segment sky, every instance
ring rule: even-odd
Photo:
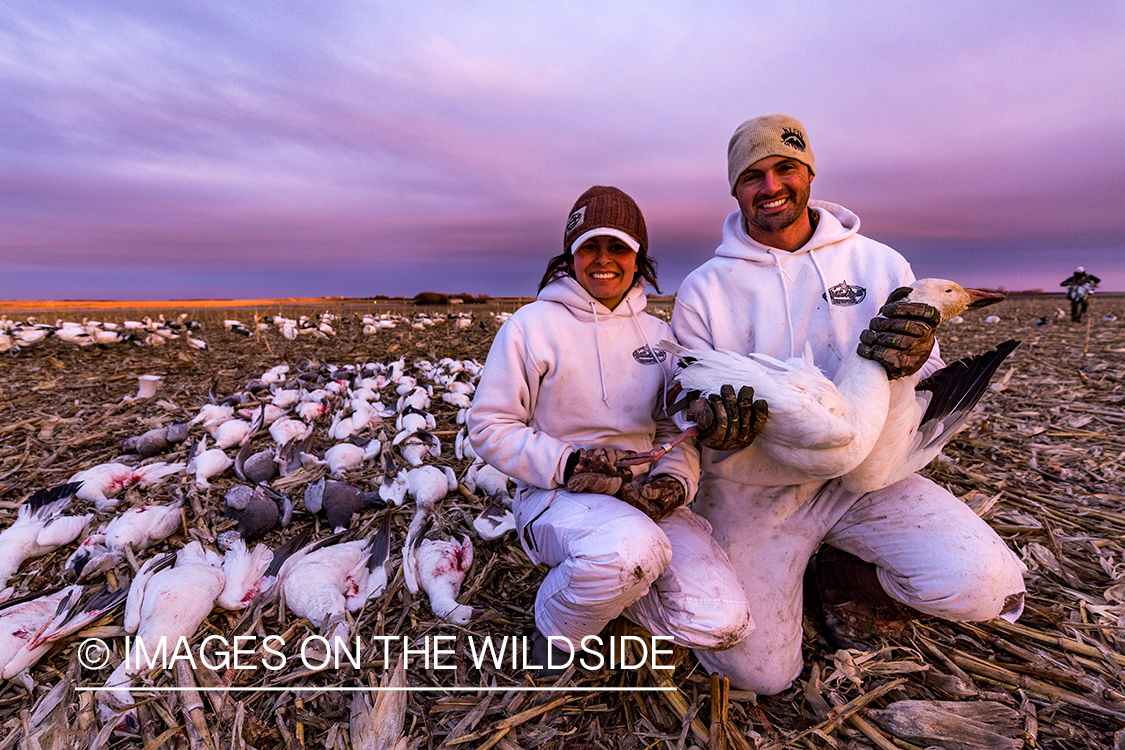
[[[804,122],[818,166],[811,197],[843,204],[861,217],[861,233],[899,249],[920,276],[940,276],[976,286],[1053,289],[1080,264],[1103,279],[1102,290],[1125,290],[1125,3],[839,2],[487,2],[127,2],[6,0],[0,14],[0,299],[158,299],[408,295],[425,290],[531,296],[549,257],[560,251],[565,219],[576,197],[592,184],[613,184],[635,197],[645,215],[663,292],[673,293],[686,274],[713,254],[726,213],[737,209],[726,179],[726,142],[743,119],[771,112],[787,112]]]

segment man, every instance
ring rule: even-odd
[[[802,580],[807,568],[827,617],[858,636],[885,622],[918,612],[961,621],[984,621],[1000,616],[1013,622],[1023,610],[1023,565],[996,534],[961,501],[927,479],[914,475],[885,489],[858,496],[843,491],[838,480],[817,479],[771,459],[750,443],[763,421],[751,399],[727,395],[691,402],[688,413],[702,426],[703,474],[693,510],[708,519],[743,582],[758,629],[729,651],[696,652],[705,668],[726,674],[737,687],[771,695],[786,689],[801,672]],[[936,309],[902,302],[881,307],[891,291],[914,280],[908,263],[892,249],[858,234],[860,220],[843,206],[808,199],[816,165],[804,127],[791,116],[769,115],[744,122],[735,132],[728,149],[729,183],[740,208],[728,216],[716,256],[692,273],[680,288],[672,320],[674,335],[686,347],[765,353],[781,359],[801,355],[809,344],[817,366],[831,379],[851,349],[882,363],[892,378],[941,368],[933,340]],[[821,541],[825,543],[814,567],[808,564]]]
[[[1092,295],[1098,283],[1100,283],[1100,278],[1086,272],[1083,266],[1078,266],[1074,273],[1059,285],[1068,287],[1067,297],[1071,305],[1071,322],[1081,322],[1083,315],[1087,312],[1090,294]]]

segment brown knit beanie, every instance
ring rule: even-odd
[[[619,237],[643,255],[647,247],[647,231],[643,215],[634,200],[618,188],[605,186],[594,186],[583,193],[576,202],[569,215],[564,234],[564,253],[573,253],[577,242],[597,234],[608,234]]]
[[[747,120],[738,127],[731,138],[728,148],[728,173],[732,194],[739,176],[751,165],[761,159],[771,156],[780,156],[794,159],[807,165],[811,175],[815,174],[814,158],[806,131],[800,122],[791,116],[780,114],[770,114]]]

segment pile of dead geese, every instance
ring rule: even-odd
[[[491,501],[473,524],[478,537],[491,541],[514,529],[507,477],[475,458],[462,425],[482,368],[478,362],[447,359],[435,363],[395,361],[338,367],[310,362],[302,369],[278,364],[230,395],[212,392],[192,419],[124,437],[120,458],[78,471],[64,485],[38,490],[24,502],[14,523],[0,534],[0,667],[4,677],[32,684],[28,670],[53,647],[99,619],[123,617],[124,630],[144,642],[189,640],[215,607],[238,611],[267,596],[327,636],[349,638],[349,616],[383,593],[400,563],[409,592],[425,591],[437,619],[466,624],[478,611],[456,600],[474,551],[471,537],[428,538],[437,508],[459,492],[477,493]],[[216,477],[233,471],[239,481],[224,493],[224,513],[238,525],[216,537],[214,549],[198,537],[174,551],[145,558],[142,553],[181,529],[184,501],[205,495]],[[98,697],[101,720],[125,731],[137,731],[135,704],[129,688],[144,666],[138,653],[111,673]],[[5,587],[23,562],[77,543],[61,577],[72,584],[56,590],[19,592]],[[150,488],[178,477],[189,493],[173,503],[117,508],[127,488]],[[329,533],[313,540],[310,531],[289,535],[277,550],[257,541],[270,531],[287,527],[295,514],[319,515]],[[391,516],[409,498],[415,506],[399,555],[393,555]],[[461,424],[451,447],[435,435],[434,402]],[[439,459],[452,453],[459,459],[476,459],[461,479]],[[182,460],[184,444],[190,445],[186,461],[161,460],[175,451]],[[358,519],[371,513],[361,526],[374,531],[358,539]],[[90,504],[89,512],[68,512],[79,500]],[[110,588],[124,570],[133,580]],[[367,480],[348,481],[363,468]]]

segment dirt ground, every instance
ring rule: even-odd
[[[464,655],[469,638],[529,633],[535,591],[546,570],[533,566],[513,538],[476,543],[476,558],[459,597],[483,613],[465,628],[438,622],[425,599],[408,594],[398,566],[387,592],[355,615],[357,632],[415,639],[440,634],[456,637],[457,669],[446,673],[414,662],[403,676],[407,685],[445,690],[373,693],[376,720],[367,718],[362,694],[331,690],[391,681],[401,647],[386,662],[382,649],[365,650],[362,665],[323,670],[194,670],[198,685],[277,688],[274,692],[205,692],[202,730],[193,724],[186,694],[153,693],[143,704],[141,735],[108,737],[93,717],[93,695],[78,688],[101,685],[109,672],[83,670],[75,646],[92,631],[122,650],[121,615],[60,645],[31,670],[32,691],[11,680],[0,689],[0,747],[310,747],[481,747],[554,749],[736,747],[990,747],[1115,748],[1125,744],[1125,549],[1125,295],[1099,294],[1081,325],[1053,317],[1066,302],[1058,296],[1015,297],[988,311],[1001,319],[991,324],[979,313],[938,332],[947,362],[1015,337],[1022,343],[1001,367],[976,416],[925,474],[963,498],[999,532],[1029,567],[1027,609],[1019,623],[956,624],[917,620],[904,635],[871,652],[832,652],[811,618],[806,620],[806,669],[790,691],[770,697],[721,690],[686,652],[676,649],[671,677],[648,670],[575,672],[565,678],[566,692],[520,692],[533,684],[520,669],[473,669]],[[33,491],[65,482],[74,472],[121,456],[121,440],[155,426],[192,419],[213,391],[230,395],[274,365],[326,364],[484,358],[499,323],[484,308],[457,307],[476,316],[467,329],[444,322],[419,330],[403,325],[364,336],[357,309],[340,309],[335,336],[283,339],[275,328],[245,338],[223,329],[227,315],[246,321],[276,309],[164,309],[168,319],[187,311],[211,348],[202,352],[177,339],[161,347],[84,347],[52,339],[0,359],[0,527],[9,526],[19,506]],[[145,490],[129,490],[119,507],[185,499],[184,527],[147,556],[198,539],[208,543],[233,524],[222,516],[223,495],[238,480],[228,472],[197,496],[183,473]],[[215,610],[196,636],[317,631],[315,627],[261,600],[240,614]],[[17,595],[64,583],[62,566],[74,545],[28,562],[10,582]],[[485,501],[465,491],[441,503],[440,534],[467,534]],[[894,719],[912,699],[959,717],[953,730],[932,719],[927,734],[912,734]],[[453,458],[456,408],[434,399],[443,464],[463,475],[469,462]],[[322,536],[323,523],[298,512],[291,527],[264,537],[272,548],[305,527]],[[163,377],[156,398],[124,402],[144,373]],[[409,501],[393,514],[396,554],[414,509]],[[157,311],[99,310],[99,319],[119,321]],[[349,476],[358,483],[377,481],[382,472],[376,462]],[[157,670],[147,679],[154,688],[177,685],[174,673]],[[83,312],[36,311],[39,320],[78,319]],[[369,736],[371,725],[394,734],[385,746]],[[283,309],[287,316],[324,311],[312,305]],[[160,460],[186,460],[186,441]],[[355,523],[361,536],[375,527],[375,515]],[[124,563],[110,577],[122,583],[134,572]],[[496,692],[452,691],[452,687],[507,687]],[[313,451],[321,453],[331,442],[319,435]],[[281,487],[296,500],[304,487]],[[399,303],[397,311],[411,317],[417,310]],[[619,621],[617,633],[636,631]],[[637,691],[665,686],[672,692]]]

